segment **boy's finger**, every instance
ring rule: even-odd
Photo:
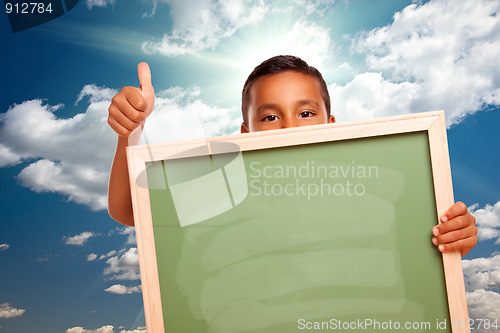
[[[470,228],[468,227],[474,228],[474,219],[472,215],[468,214],[466,215],[462,215],[455,218],[445,223],[441,223],[432,228],[432,232],[434,236],[438,236],[454,230],[457,230],[465,228]]]
[[[478,241],[472,237],[469,238],[465,239],[464,239],[451,243],[446,244],[442,244],[438,246],[438,250],[441,252],[449,252],[457,250],[461,250],[461,255],[463,256],[469,252],[475,245]]]
[[[108,118],[108,123],[111,128],[120,136],[124,137],[128,137],[131,131],[123,127],[115,118],[109,117]]]
[[[133,110],[140,111],[145,111],[147,107],[147,103],[144,98],[144,97],[138,88],[132,87],[123,87],[119,94],[115,95],[112,99],[112,105],[117,106],[119,110],[120,110],[127,115]]]
[[[135,110],[130,106],[128,106],[131,114],[129,116],[123,109],[119,109],[112,105],[109,109],[109,116],[114,119],[124,127],[130,130],[132,130],[139,126],[145,118],[144,112],[142,112]]]
[[[142,62],[138,64],[138,76],[140,83],[140,89],[142,94],[148,103],[150,103],[155,100],[154,99],[154,90],[151,81],[151,72],[148,64],[144,62]]]
[[[454,204],[441,216],[440,221],[444,223],[456,217],[457,216],[467,214],[467,209],[466,205],[462,202],[457,202]]]
[[[457,241],[461,239],[465,239],[471,237],[475,237],[476,235],[476,231],[477,229],[473,226],[469,226],[465,228],[453,230],[433,237],[433,241],[436,245],[440,244],[451,243]]]

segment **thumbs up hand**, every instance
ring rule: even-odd
[[[120,92],[112,98],[112,102],[109,108],[108,124],[119,136],[128,137],[134,129],[142,125],[153,109],[155,96],[153,87],[151,81],[151,74],[150,69],[147,63],[143,62],[138,65],[138,76],[140,84],[139,88],[127,86],[122,88]]]

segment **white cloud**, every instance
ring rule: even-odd
[[[106,206],[106,198],[102,195],[106,192],[107,178],[107,172],[103,170],[99,171],[92,169],[92,165],[77,165],[65,162],[59,162],[43,159],[41,159],[29,165],[21,171],[17,177],[22,185],[29,188],[38,193],[43,192],[56,192],[66,196],[68,201],[73,201],[77,203],[86,205],[95,210],[104,209]],[[83,189],[83,191],[78,190]]]
[[[69,237],[64,237],[65,241],[65,244],[69,245],[73,245],[82,246],[92,237],[96,236],[96,234],[92,232],[82,232],[81,234]]]
[[[278,42],[279,49],[275,50],[274,54],[270,54],[269,56],[273,56],[277,54],[291,54],[304,59],[311,65],[320,68],[325,65],[325,59],[330,57],[333,52],[333,43],[330,37],[330,33],[329,28],[324,27],[312,22],[303,19],[296,22],[290,31],[284,36],[283,40]]]
[[[366,61],[372,73],[359,74],[351,83],[344,87],[332,86],[333,104],[336,108],[335,114],[340,119],[357,119],[367,115],[375,117],[387,113],[396,114],[444,109],[447,113],[447,125],[459,122],[464,117],[490,105],[500,105],[500,69],[497,65],[500,52],[500,15],[496,15],[500,7],[500,1],[456,1],[434,0],[422,5],[413,4],[407,7],[401,12],[395,14],[393,23],[360,35],[354,43],[354,50],[366,56]],[[369,100],[363,102],[365,95],[364,86],[369,88]]]
[[[134,330],[122,330],[118,332],[120,333],[147,333],[146,328],[147,327],[138,327]]]
[[[486,240],[493,239],[497,238],[496,244],[500,244],[500,201],[493,205],[488,204],[483,208],[479,208],[479,205],[477,204],[472,205],[468,210],[476,219],[476,224],[478,228],[478,240],[481,241]]]
[[[104,274],[107,275],[113,274],[109,280],[135,280],[140,279],[139,264],[137,249],[136,247],[132,247],[126,251],[123,255],[119,255],[115,256],[109,258],[106,262],[109,266],[104,270]]]
[[[116,93],[117,91],[113,89],[104,87],[98,87],[94,84],[90,84],[84,86],[79,94],[75,103],[76,106],[80,102],[86,97],[88,97],[90,103],[94,103],[105,102],[109,101]]]
[[[94,330],[85,329],[82,327],[74,327],[66,330],[65,333],[115,333],[114,326],[110,325],[106,325]],[[117,333],[146,333],[146,327],[137,327],[136,329],[132,330],[126,330],[122,329]],[[121,327],[117,328],[120,329]]]
[[[254,67],[263,61],[273,56],[290,54],[300,57],[310,65],[316,67],[320,70],[330,68],[334,52],[334,44],[330,37],[330,32],[329,28],[319,25],[311,21],[304,19],[299,19],[289,30],[281,32],[274,32],[268,37],[260,41],[253,41],[249,42],[249,47],[245,48],[244,56],[240,55],[241,51],[238,50],[238,54],[235,54],[238,60],[238,66],[246,70],[246,75],[250,74]]]
[[[26,310],[24,309],[18,309],[11,307],[9,303],[2,303],[4,304],[0,304],[0,318],[9,318],[18,317],[22,315]]]
[[[462,264],[464,273],[467,290],[486,289],[496,289],[500,290],[500,253],[489,258],[478,258],[470,260],[462,260]]]
[[[306,22],[309,16],[324,15],[327,10],[333,6],[335,0],[299,0],[289,1],[277,0],[273,1],[261,0],[189,0],[185,1],[169,0],[159,0],[153,2],[151,13],[142,15],[150,17],[154,15],[158,3],[168,4],[173,24],[171,31],[165,33],[160,41],[149,40],[142,43],[142,49],[146,54],[158,53],[168,56],[179,56],[188,54],[197,55],[202,51],[208,49],[214,49],[222,41],[234,35],[237,30],[256,24],[267,24],[273,21],[287,21],[278,15],[285,14],[302,23],[292,29],[300,28],[311,31],[315,26],[314,21]],[[306,34],[301,29],[291,35],[298,37],[293,39],[300,45],[292,44],[285,45],[288,48],[292,48],[302,53],[314,54],[306,48],[299,48],[303,41],[302,36]],[[300,56],[297,52],[272,52],[270,56],[278,54],[292,54]],[[282,45],[287,41],[277,37],[273,42]],[[267,58],[253,58],[245,54],[245,58],[263,60]],[[267,46],[264,48],[254,45],[258,50],[269,49]],[[237,58],[241,60],[243,53],[239,52]],[[267,38],[259,38],[263,40],[270,38],[269,33],[265,33]],[[320,53],[316,56],[325,56],[330,53]],[[315,49],[324,44],[313,44]],[[270,30],[271,35],[276,32],[276,28]],[[273,50],[276,45],[271,45]]]
[[[148,118],[143,132],[149,143],[156,143],[208,137],[233,133],[238,130],[241,123],[240,115],[236,109],[220,108],[209,105],[199,99],[200,87],[193,86],[185,89],[179,87],[175,87],[158,92],[155,101],[155,107],[153,112]]]
[[[0,167],[8,166],[17,164],[22,158],[23,157],[13,152],[7,147],[2,144],[0,144]]]
[[[499,293],[482,289],[480,289],[467,293],[467,300],[469,311],[469,317],[474,320],[477,325],[479,319],[483,320],[481,329],[474,329],[473,332],[482,333],[488,333],[497,330],[491,327],[487,328],[484,326],[485,322],[485,319],[488,319],[490,324],[492,324],[496,321],[497,325],[500,324],[500,295]]]
[[[107,259],[108,258],[116,254],[116,252],[117,251],[113,250],[111,251],[106,254],[101,255],[99,258],[99,260]]]
[[[337,119],[337,121],[343,121],[374,118],[406,113],[412,111],[412,102],[411,97],[420,89],[418,84],[408,82],[394,83],[383,78],[382,73],[364,73],[358,75],[350,82],[344,86],[333,84],[329,86],[330,95],[332,102],[332,113]],[[420,110],[423,111],[431,111],[429,110]]]
[[[78,114],[71,118],[65,119],[56,116],[62,105],[51,106],[40,100],[33,100],[14,105],[5,113],[0,116],[0,138],[5,149],[0,149],[0,161],[6,162],[2,166],[10,165],[37,159],[22,170],[17,177],[21,184],[37,192],[57,192],[67,197],[71,201],[86,205],[95,210],[106,208],[106,195],[108,174],[113,155],[116,136],[107,124],[107,110],[112,96],[116,91],[92,86],[96,96],[90,96],[89,100],[92,100],[85,113]],[[85,86],[82,91],[90,93],[89,86]],[[4,155],[5,150],[10,153]]]
[[[123,285],[119,284],[115,284],[104,290],[107,292],[115,294],[128,294],[141,292],[141,285],[131,287],[127,287]]]
[[[107,326],[103,326],[95,330],[91,330],[85,329],[82,327],[74,327],[66,330],[65,333],[115,333],[114,328],[112,325],[105,325]]]
[[[144,13],[142,16],[142,18],[149,18],[153,17],[156,13],[156,11],[158,3],[159,0],[154,0],[153,3],[153,7],[152,5],[151,11],[148,15],[148,13]]]
[[[164,34],[162,40],[158,42],[152,41],[144,42],[142,46],[143,51],[149,54],[158,53],[168,56],[176,56],[189,54],[194,55],[203,50],[215,48],[221,40],[230,36],[238,29],[243,26],[260,21],[269,9],[262,0],[222,0],[218,1],[204,0],[187,0],[183,1],[171,0],[161,0],[160,2],[168,4],[173,23],[172,32]]]
[[[94,210],[106,209],[107,203],[107,184],[117,136],[107,124],[108,110],[112,96],[118,92],[109,88],[86,85],[82,90],[77,99],[80,104],[84,99],[89,103],[85,112],[66,119],[57,117],[57,113],[63,105],[50,106],[42,100],[32,100],[11,106],[7,112],[0,115],[0,166],[4,167],[24,162],[29,164],[16,176],[20,183],[36,192],[55,192],[65,196],[70,201],[85,205]],[[153,139],[159,142],[193,138],[193,135],[200,137],[227,134],[236,131],[239,127],[239,113],[234,109],[227,109],[210,106],[199,99],[200,89],[195,87],[185,89],[176,87],[159,93],[154,111],[147,123],[145,132]],[[193,118],[200,123],[198,132],[193,134],[192,123],[186,120],[188,113],[200,115]],[[171,131],[165,131],[170,125]]]
[[[469,260],[463,259],[462,264],[464,275],[469,315],[476,325],[479,323],[478,319],[482,320],[484,325],[484,320],[489,320],[489,323],[500,322],[500,254],[494,252],[491,257],[485,258],[477,258]],[[500,206],[500,201],[493,206],[487,204],[483,209],[479,209],[477,204],[469,207],[469,211],[475,216],[479,231],[478,238],[481,240],[490,239],[489,234],[482,233],[481,230],[494,229],[499,227],[498,210]],[[491,328],[489,329],[483,326],[480,328],[475,326],[474,332],[483,333],[491,332]]]
[[[94,7],[107,7],[109,3],[109,5],[113,5],[115,2],[115,0],[86,0],[86,3],[89,10],[93,8]]]
[[[7,244],[0,244],[0,251],[7,250],[10,246]]]
[[[319,14],[320,16],[324,15],[325,11],[331,7],[332,7],[335,2],[335,0],[294,0],[294,2],[299,8],[303,8],[304,9],[306,14],[308,15],[315,14]]]
[[[118,251],[113,250],[105,254],[99,255],[95,253],[90,253],[92,254],[87,255],[87,261],[91,261],[108,259],[109,258],[115,255],[117,252]],[[122,250],[118,252],[119,254],[123,253],[127,250],[123,249]]]
[[[133,227],[126,227],[119,230],[118,233],[122,235],[127,235],[127,245],[136,245],[137,241],[136,242],[136,237],[135,228]]]

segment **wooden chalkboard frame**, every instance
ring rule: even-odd
[[[148,188],[137,184],[138,177],[144,177],[148,162],[165,160],[171,156],[210,142],[228,142],[237,144],[242,151],[283,147],[304,144],[372,137],[393,134],[427,131],[429,140],[430,156],[435,194],[435,200],[437,216],[441,216],[454,202],[446,132],[444,111],[435,111],[422,113],[359,121],[310,126],[232,135],[198,140],[162,144],[129,146],[127,150],[127,155],[135,225],[136,230],[146,322],[148,333],[164,332],[164,325],[153,228],[149,192]],[[460,251],[442,254],[451,323],[468,323],[468,315]],[[452,333],[470,332],[466,325],[452,325]]]

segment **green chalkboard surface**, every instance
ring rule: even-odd
[[[161,316],[164,332],[210,332],[225,333],[327,331],[372,332],[452,332],[442,256],[431,243],[431,229],[438,221],[428,130],[287,145],[266,144],[267,149],[239,149],[238,145],[186,148],[166,158],[146,161],[151,227],[139,227],[153,235],[161,313],[148,316]],[[143,263],[140,275],[153,274]],[[151,299],[145,296],[145,308]]]
[[[339,322],[372,319],[381,322],[417,323],[428,322],[435,327],[437,322],[449,319],[441,256],[432,244],[430,230],[437,220],[433,198],[433,184],[430,169],[429,148],[427,134],[421,132],[339,142],[310,144],[262,151],[243,152],[243,157],[248,183],[248,195],[240,204],[216,216],[197,223],[181,227],[169,189],[150,189],[151,201],[163,312],[166,332],[297,332],[309,322],[326,322],[332,327]],[[166,181],[164,163],[156,162],[156,168],[148,168],[148,179]],[[199,163],[199,158],[185,158],[176,161],[180,170]],[[210,200],[214,193],[204,192],[196,200]],[[192,199],[192,211],[197,209],[197,201]]]

